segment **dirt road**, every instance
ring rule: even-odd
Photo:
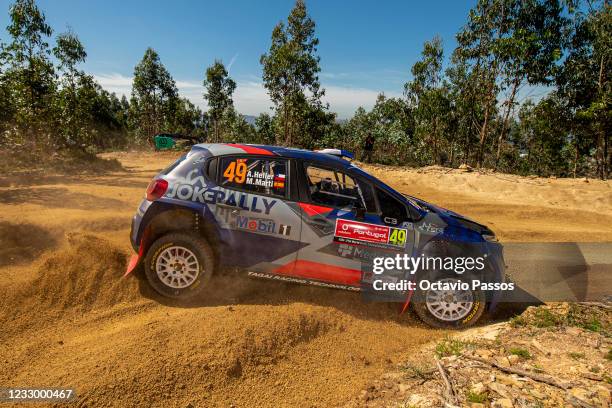
[[[120,279],[130,250],[128,239],[130,220],[152,175],[171,161],[176,154],[111,153],[104,156],[118,159],[126,171],[89,175],[61,174],[13,174],[0,179],[0,386],[51,386],[76,388],[78,406],[231,406],[341,406],[377,376],[427,342],[442,337],[446,333],[427,328],[410,316],[399,317],[394,306],[362,303],[358,295],[338,291],[248,280],[240,275],[215,277],[205,298],[185,305],[160,300],[138,278]],[[540,179],[458,172],[432,168],[419,171],[377,166],[367,168],[398,189],[465,214],[490,225],[504,241],[612,241],[612,182]]]

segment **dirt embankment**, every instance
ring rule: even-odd
[[[423,408],[432,408],[444,406],[457,406],[474,408],[495,407],[503,408],[524,407],[609,407],[612,402],[612,307],[609,303],[571,304],[564,303],[528,308],[524,313],[508,322],[467,330],[425,347],[419,356],[413,356],[366,387],[348,406],[363,407],[413,406]]]
[[[130,249],[128,239],[131,218],[151,176],[171,161],[176,154],[115,153],[104,156],[120,160],[123,169],[92,173],[13,175],[0,178],[0,278],[0,385],[75,387],[78,406],[253,406],[332,406],[345,404],[371,380],[417,352],[422,344],[441,338],[447,333],[427,328],[410,316],[399,316],[394,305],[364,304],[359,296],[350,293],[271,282],[251,281],[234,272],[215,277],[205,297],[189,303],[170,302],[157,297],[136,277],[121,279]],[[498,175],[465,174],[434,169],[423,172],[371,166],[371,170],[402,191],[427,199],[490,224],[505,239],[558,241],[583,239],[603,241],[612,239],[610,183],[512,178],[512,182],[498,182]],[[570,219],[564,211],[587,213],[583,223]],[[595,205],[578,200],[579,194],[591,198]],[[600,216],[599,222],[590,219],[592,213]]]
[[[568,179],[525,177],[495,173],[488,170],[467,172],[462,170],[444,168],[435,166],[408,170],[395,167],[376,165],[368,165],[364,168],[401,192],[412,195],[465,215],[489,226],[497,233],[502,241],[529,242],[612,242],[612,182],[590,179]]]

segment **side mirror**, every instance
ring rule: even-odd
[[[361,207],[357,207],[356,209],[355,207],[355,216],[356,220],[364,220],[365,218],[365,209]]]

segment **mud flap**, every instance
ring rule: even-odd
[[[135,270],[143,256],[144,248],[144,239],[142,239],[140,244],[138,253],[131,256],[127,266],[127,269],[123,277],[127,276]]]
[[[138,265],[140,261],[140,254],[133,254],[130,258],[129,263],[128,261],[127,269],[123,277],[125,277],[131,273]]]
[[[404,304],[400,313],[400,315],[404,314],[407,310],[410,304],[411,300],[414,290],[410,290],[407,296],[407,298]]]

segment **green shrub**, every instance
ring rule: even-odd
[[[509,351],[512,355],[516,355],[522,358],[527,359],[531,359],[532,357],[528,350],[521,348],[512,348]]]
[[[487,401],[487,395],[485,392],[481,393],[477,393],[472,391],[470,391],[466,394],[466,398],[467,402],[474,403],[486,403]]]

